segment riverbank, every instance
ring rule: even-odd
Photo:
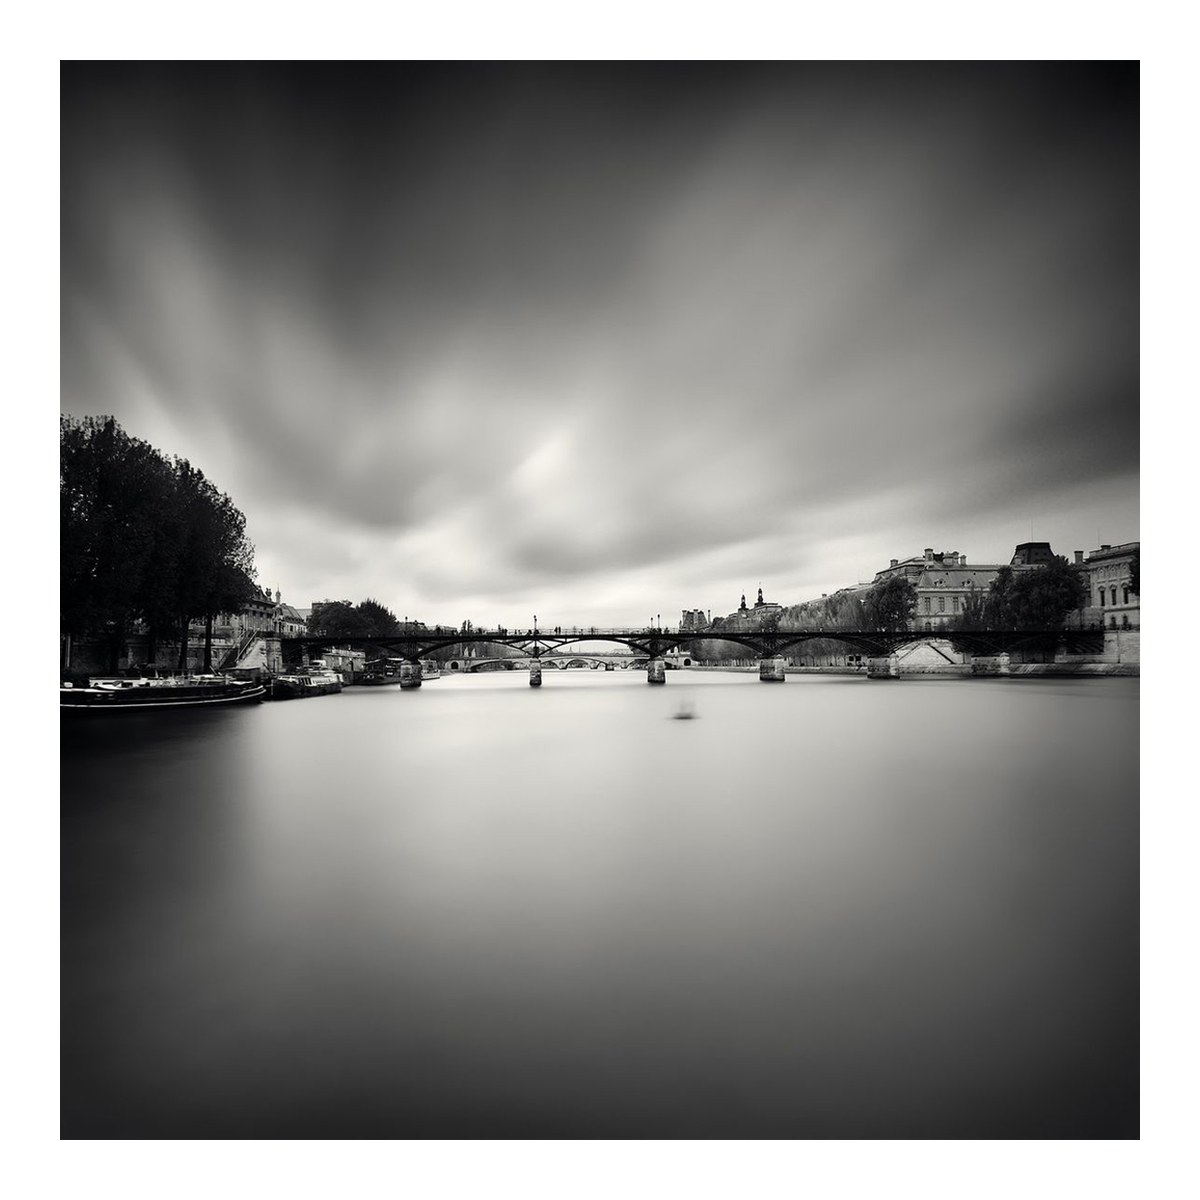
[[[1011,677],[1140,677],[1140,663],[1076,662],[1046,663],[1011,663],[1006,673],[995,670],[978,671],[969,662],[962,664],[948,664],[938,667],[924,665],[917,667],[901,665],[895,677],[931,677],[962,678],[976,676],[993,677],[1000,674],[1006,674]],[[866,669],[847,666],[797,666],[789,665],[784,668],[785,675],[867,676]],[[758,665],[694,664],[686,670],[713,672],[758,673]]]

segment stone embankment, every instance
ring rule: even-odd
[[[1093,655],[1072,655],[1060,652],[1050,661],[1026,661],[1019,652],[1000,656],[969,656],[957,652],[946,642],[917,643],[904,648],[886,659],[862,660],[860,666],[849,663],[808,664],[789,662],[784,669],[786,674],[890,677],[925,676],[954,677],[980,676],[1063,677],[1140,676],[1140,630],[1105,630],[1103,651]],[[759,672],[757,660],[720,664],[698,664],[691,669]]]

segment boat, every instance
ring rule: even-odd
[[[256,703],[264,699],[267,689],[263,682],[216,674],[202,674],[189,676],[143,677],[88,677],[85,683],[65,682],[60,685],[60,713],[191,708]]]
[[[356,686],[374,686],[397,685],[402,682],[402,667],[409,661],[402,658],[389,657],[371,660],[365,663],[363,670],[354,672],[351,683]],[[420,660],[423,681],[440,678],[441,674],[440,665],[435,659]]]
[[[354,685],[369,686],[397,685],[401,682],[400,667],[406,660],[388,657],[365,661],[363,670],[354,672],[352,680]]]
[[[340,693],[343,687],[342,676],[318,662],[305,669],[286,674],[281,674],[274,677],[271,688],[271,699],[282,700]]]

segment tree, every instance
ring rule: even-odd
[[[963,601],[961,612],[950,620],[946,625],[947,629],[967,631],[987,629],[987,593],[981,590],[972,590]]]
[[[166,556],[162,550],[175,487],[169,462],[149,444],[129,436],[111,416],[79,419],[60,417],[60,620],[67,637],[102,634],[109,642],[109,669],[115,671],[120,651],[131,622],[156,604]]]
[[[901,577],[892,577],[875,584],[866,594],[863,601],[863,611],[869,627],[886,631],[901,631],[907,629],[917,605],[917,592],[911,582]]]
[[[401,633],[401,623],[393,612],[378,601],[369,598],[362,601],[356,606],[347,600],[318,602],[314,606],[308,622],[309,633],[336,638],[347,638],[392,637]]]
[[[365,616],[349,600],[319,602],[314,605],[308,624],[309,632],[315,635],[326,636],[334,639],[367,637],[374,632]]]
[[[1010,566],[1006,565],[1001,567],[991,582],[984,603],[983,615],[984,629],[1002,629],[1011,627],[1012,616],[1011,603],[1015,580],[1015,574]]]
[[[370,626],[369,632],[379,636],[393,636],[401,633],[401,626],[400,622],[392,611],[376,600],[369,598],[360,602],[357,609],[360,616],[366,624]]]
[[[235,610],[252,597],[253,548],[245,536],[245,517],[222,492],[185,459],[175,459],[175,471],[180,554],[175,593],[176,612],[180,625],[180,670],[187,668],[188,629],[193,616],[206,620],[204,670],[211,670],[212,620],[219,612]]]
[[[115,671],[122,644],[133,620],[145,622],[152,639],[161,631],[172,626],[181,630],[181,667],[186,667],[187,626],[193,615],[207,620],[206,661],[211,666],[211,622],[216,613],[238,607],[251,595],[254,551],[245,536],[245,518],[231,501],[185,460],[170,460],[146,443],[128,435],[111,416],[77,419],[65,416],[60,419],[60,470],[61,622],[66,635],[100,634],[108,638],[110,669]]]
[[[1083,572],[1059,556],[1052,561],[1027,572],[1023,572],[1014,580],[1008,602],[1015,629],[1060,629],[1068,613],[1086,606],[1089,591]]]
[[[1018,574],[1007,567],[1002,568],[990,586],[984,609],[986,627],[990,629],[1033,630],[1058,630],[1069,613],[1087,605],[1088,587],[1082,571],[1060,556],[1048,563]]]

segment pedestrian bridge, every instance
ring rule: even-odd
[[[539,656],[467,657],[451,660],[443,666],[448,670],[467,673],[498,670],[528,670],[531,661],[538,661],[544,668],[559,669],[625,670],[648,666],[648,655],[624,654],[568,654],[549,652]],[[693,666],[691,653],[676,651],[665,653],[662,657],[667,669],[678,669]]]
[[[741,646],[760,660],[760,680],[781,681],[785,678],[783,652],[814,640],[839,641],[867,659],[866,675],[875,679],[895,676],[894,654],[903,647],[923,642],[948,641],[970,656],[1004,660],[1011,651],[1033,648],[1050,651],[1061,647],[1072,653],[1098,653],[1103,647],[1103,631],[1046,629],[929,631],[900,629],[830,629],[826,628],[739,630],[711,629],[684,632],[658,627],[641,628],[557,627],[550,632],[534,627],[520,632],[506,629],[460,631],[436,629],[408,629],[397,635],[334,639],[313,635],[281,639],[286,646],[317,648],[338,644],[382,647],[407,661],[410,686],[420,686],[420,660],[449,649],[457,656],[458,670],[471,671],[500,661],[504,670],[512,659],[489,653],[489,648],[504,645],[517,651],[516,661],[529,670],[531,685],[540,685],[542,667],[579,662],[590,669],[592,662],[646,666],[648,682],[663,683],[668,665],[686,666],[697,643],[719,641]],[[600,643],[623,646],[625,652],[589,652],[573,648]]]

